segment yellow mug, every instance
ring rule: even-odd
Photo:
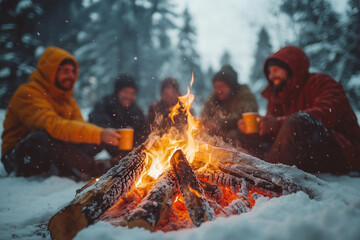
[[[132,150],[133,146],[134,130],[133,128],[122,128],[118,130],[121,136],[121,139],[119,145],[119,149],[122,150]]]
[[[255,112],[247,112],[242,114],[244,122],[246,126],[245,133],[247,134],[258,133],[259,131],[259,124],[257,120],[257,119],[259,116],[259,114]]]

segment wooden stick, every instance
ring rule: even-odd
[[[179,188],[183,197],[186,208],[192,221],[195,226],[199,226],[205,221],[214,219],[214,210],[212,209],[204,196],[204,192],[200,185],[185,156],[181,150],[177,150],[173,155],[170,162],[172,166],[175,173]]]
[[[316,194],[311,186],[315,185],[324,185],[325,183],[313,175],[304,172],[296,168],[281,164],[271,164],[250,155],[240,152],[216,147],[208,146],[208,155],[211,155],[212,162],[215,166],[215,167],[223,172],[234,176],[238,178],[243,178],[248,183],[249,187],[254,187],[259,188],[283,195],[293,193],[299,191],[303,191],[308,194],[310,198],[314,198]]]
[[[48,225],[48,229],[52,238],[59,240],[65,240],[74,238],[79,231],[91,224],[95,221],[113,205],[120,198],[129,191],[140,176],[144,168],[144,162],[145,156],[145,145],[141,145],[135,149],[127,156],[120,160],[119,164],[112,168],[96,182],[79,193],[68,205],[53,216],[50,220]]]
[[[176,181],[174,173],[172,170],[168,170],[161,175],[152,189],[148,194],[141,202],[133,212],[130,216],[128,223],[129,228],[137,227],[141,227],[149,230],[154,231],[171,206],[178,190],[176,185]]]

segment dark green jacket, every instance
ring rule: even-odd
[[[201,117],[205,120],[215,120],[219,125],[224,134],[232,130],[237,129],[237,121],[242,118],[242,113],[249,112],[258,112],[258,107],[255,95],[252,93],[247,85],[239,85],[237,91],[233,91],[233,92],[229,98],[221,102],[217,97],[215,93],[211,94],[206,102],[204,107],[201,113]]]

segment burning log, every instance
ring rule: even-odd
[[[236,177],[243,178],[247,181],[252,183],[255,187],[264,189],[279,194],[283,195],[293,193],[300,191],[304,191],[306,193],[311,197],[313,197],[310,190],[306,189],[300,185],[297,184],[280,173],[275,174],[270,170],[273,168],[264,169],[254,166],[254,161],[251,166],[247,160],[245,165],[240,159],[239,163],[226,161],[227,162],[219,162],[219,168],[224,172],[226,172]]]
[[[230,167],[227,165],[220,162],[219,163],[218,165],[220,170],[224,172],[234,176],[241,179],[241,178],[246,180],[245,181],[249,183],[249,186],[260,188],[266,190],[268,190],[274,193],[281,194],[283,190],[282,187],[271,182],[258,177],[253,175],[253,173],[257,170],[254,170],[254,172],[247,173],[239,169],[234,168]]]
[[[173,155],[170,162],[173,169],[175,173],[179,188],[183,197],[187,210],[192,221],[195,226],[200,226],[202,222],[209,220],[213,220],[214,216],[213,215],[214,211],[209,205],[209,204],[204,196],[204,192],[199,183],[186,158],[181,150],[177,150]]]
[[[250,205],[248,202],[241,199],[235,199],[228,205],[230,206],[225,207],[227,216],[228,215],[232,215],[236,214],[238,215],[242,213],[245,213],[250,211]]]
[[[53,239],[72,239],[81,230],[94,222],[116,202],[121,197],[130,190],[133,185],[140,176],[144,168],[145,164],[144,160],[145,158],[144,145],[141,145],[135,149],[127,156],[120,160],[119,164],[112,168],[96,182],[92,185],[82,190],[68,206],[61,210],[51,218],[48,225],[48,229]]]
[[[156,182],[152,180],[148,185],[155,185],[146,196],[147,188],[142,189],[143,194],[137,195],[137,203],[129,204],[124,194],[130,191],[137,180],[148,165],[145,166],[146,151],[144,145],[133,151],[126,157],[121,160],[119,164],[108,171],[99,181],[85,185],[78,193],[71,203],[51,218],[48,228],[53,239],[71,239],[81,230],[100,218],[111,207],[120,199],[126,199],[118,206],[124,209],[125,215],[116,220],[117,210],[113,212],[106,218],[119,222],[121,226],[136,227],[142,227],[151,231],[156,231],[168,219],[164,216],[171,215],[174,208],[171,208],[179,189],[189,216],[194,226],[200,226],[203,221],[211,220],[216,216],[226,216],[248,212],[254,203],[257,196],[264,195],[272,197],[300,191],[306,192],[310,197],[314,197],[311,186],[315,183],[323,184],[320,180],[293,167],[270,164],[246,154],[225,149],[208,146],[206,151],[201,150],[196,153],[196,175],[181,150],[177,150],[171,158],[170,163],[172,170],[167,170]],[[211,162],[200,164],[203,156]],[[175,223],[170,229],[178,229]]]
[[[223,192],[222,191],[219,187],[218,185],[212,184],[208,182],[204,181],[199,181],[199,182],[201,186],[204,190],[206,195],[207,195],[216,200],[216,201],[220,201],[221,200],[223,196]]]
[[[161,175],[157,181],[155,185],[149,193],[141,202],[138,207],[134,210],[129,219],[128,224],[128,228],[138,227],[142,227],[151,231],[154,231],[171,206],[178,190],[176,184],[174,173],[172,170],[168,170]]]
[[[223,172],[218,170],[208,170],[197,173],[197,177],[202,181],[209,181],[217,185],[218,186],[222,186],[230,188],[234,194],[235,194],[241,190],[246,190],[246,181],[240,178],[238,178],[234,176]]]
[[[315,177],[296,168],[280,164],[271,164],[244,153],[215,147],[209,147],[208,151],[212,158],[212,161],[217,169],[221,172],[229,174],[239,179],[243,179],[253,187],[264,189],[273,193],[285,195],[299,191],[303,191],[308,194],[310,198],[314,198],[314,194],[311,188],[306,186],[310,181],[319,185],[323,184],[320,180]]]

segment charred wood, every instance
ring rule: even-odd
[[[214,215],[217,217],[226,217],[231,216],[227,213],[230,211],[228,211],[224,208],[216,201],[212,199],[208,199],[209,204],[210,206],[214,211]]]
[[[135,227],[141,227],[149,230],[154,231],[160,222],[171,206],[178,190],[176,185],[176,181],[175,176],[172,170],[168,170],[161,175],[157,181],[155,185],[149,193],[141,202],[137,208],[133,211],[128,221],[128,227],[132,228]]]
[[[308,185],[308,183],[315,183],[320,185],[324,184],[323,182],[312,175],[304,172],[296,168],[280,164],[271,164],[247,154],[240,152],[209,146],[207,151],[211,154],[212,162],[217,168],[224,172],[239,178],[244,178],[246,182],[252,184],[257,187],[273,192],[285,195],[299,191],[303,191],[308,194],[311,199],[315,196],[312,190]]]
[[[218,185],[212,184],[208,182],[204,181],[199,181],[200,184],[203,189],[204,189],[205,193],[205,194],[214,199],[217,201],[219,201],[221,200],[223,196],[223,192],[222,191],[219,187]]]
[[[233,167],[227,167],[229,166],[220,162],[219,163],[218,165],[220,170],[231,175],[235,176],[235,177],[244,179],[245,181],[249,183],[253,186],[259,188],[265,189],[278,194],[282,193],[282,189],[281,186],[276,185],[261,178],[259,178],[255,176],[250,173],[243,172],[241,169],[237,169]]]
[[[127,156],[120,160],[119,164],[112,168],[96,182],[79,193],[70,204],[54,215],[50,220],[48,225],[48,229],[53,239],[71,239],[82,229],[93,223],[95,221],[115,203],[121,197],[129,191],[135,182],[140,177],[145,165],[144,159],[145,159],[144,145],[141,145],[135,149]]]
[[[173,155],[170,162],[173,169],[175,173],[179,188],[184,200],[185,205],[192,221],[195,226],[200,226],[202,222],[209,220],[213,220],[214,217],[213,210],[209,205],[204,195],[204,192],[199,183],[196,177],[185,156],[181,150],[177,150]]]
[[[235,199],[226,207],[225,208],[226,214],[229,215],[239,215],[243,213],[250,212],[250,204],[242,199]]]
[[[235,194],[241,190],[245,190],[246,192],[246,181],[243,181],[243,179],[239,178],[223,172],[219,170],[211,170],[207,171],[199,172],[197,174],[198,179],[202,181],[208,181],[219,186],[227,187],[231,189],[234,194]]]
[[[121,197],[119,201],[101,216],[99,220],[108,222],[114,226],[119,226],[126,227],[128,224],[128,220],[133,211],[147,194],[146,190],[143,188],[137,188],[133,187],[130,191],[131,192],[127,192],[125,196]]]

